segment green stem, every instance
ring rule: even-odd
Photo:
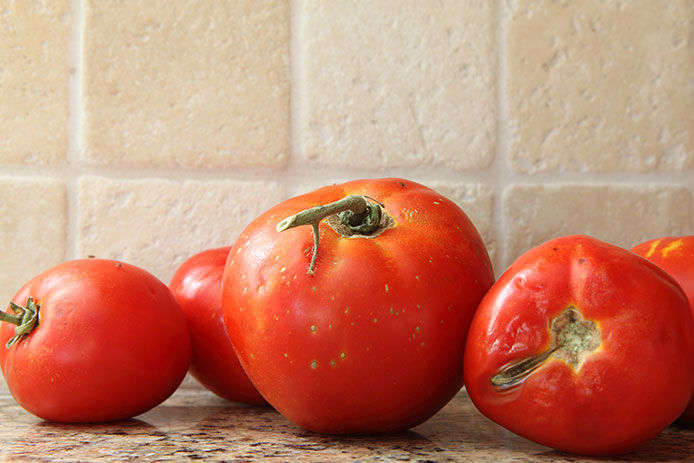
[[[326,205],[321,205],[305,210],[286,218],[279,223],[276,228],[278,233],[297,226],[306,225],[316,225],[322,220],[330,215],[334,215],[347,210],[351,210],[356,214],[360,214],[366,211],[368,203],[365,197],[360,195],[351,195],[342,199]]]
[[[0,311],[0,321],[11,323],[15,325],[15,335],[7,342],[6,347],[9,348],[25,336],[32,332],[34,328],[38,325],[40,304],[36,303],[32,297],[27,298],[26,308],[10,301],[10,308],[16,313],[14,314]]]
[[[310,275],[314,274],[319,244],[319,225],[320,221],[330,216],[339,214],[341,222],[356,233],[364,234],[369,233],[378,227],[381,215],[381,205],[369,202],[365,196],[359,195],[349,195],[342,199],[326,205],[320,205],[300,212],[284,219],[276,227],[277,231],[281,232],[298,226],[311,225],[313,230],[314,246],[312,257],[308,272]]]

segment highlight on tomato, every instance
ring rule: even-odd
[[[490,419],[521,436],[556,449],[585,455],[613,455],[633,451],[653,438],[681,414],[694,391],[694,370],[690,367],[694,361],[694,327],[687,298],[675,280],[654,264],[626,250],[590,237],[577,235],[554,239],[528,251],[515,261],[493,286],[480,304],[470,328],[464,359],[464,376],[468,394],[479,410]]]
[[[112,260],[90,258],[65,262],[38,275],[25,284],[12,299],[6,312],[0,312],[0,365],[11,394],[23,408],[42,419],[60,422],[101,422],[125,419],[141,414],[166,400],[177,388],[185,376],[190,361],[191,351],[188,331],[183,313],[168,287],[148,272],[135,266]]]
[[[694,320],[694,235],[687,236],[665,237],[649,240],[634,247],[632,251],[652,261],[671,275],[680,285],[686,294],[689,301],[691,314]],[[687,407],[680,417],[682,421],[694,423],[694,394]],[[694,362],[690,368],[694,371]]]
[[[449,199],[422,185],[406,180],[392,178],[354,181],[320,189],[285,201],[260,215],[242,233],[229,254],[222,283],[222,304],[227,330],[245,371],[266,400],[292,422],[309,430],[326,433],[382,432],[407,429],[422,423],[444,406],[463,387],[462,362],[467,330],[477,305],[495,279],[483,240],[464,212]]]
[[[233,401],[261,405],[266,403],[250,381],[240,364],[227,333],[222,316],[221,297],[222,277],[230,246],[202,251],[187,259],[176,271],[169,285],[187,320],[192,346],[192,356],[189,373],[208,389],[220,397]]]

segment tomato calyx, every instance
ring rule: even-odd
[[[0,321],[11,323],[17,325],[14,330],[16,334],[7,342],[6,347],[9,348],[24,337],[31,333],[38,324],[40,304],[34,301],[32,297],[27,298],[26,308],[10,301],[9,306],[15,314],[0,311]]]
[[[551,338],[549,347],[544,351],[505,366],[496,374],[490,380],[493,386],[503,389],[509,388],[522,382],[536,369],[546,362],[549,358],[553,356],[564,361],[572,367],[575,372],[579,370],[586,356],[597,349],[601,343],[599,329],[594,321],[585,319],[575,306],[569,306],[559,315],[552,320],[550,330]]]
[[[394,219],[384,210],[385,206],[372,198],[362,195],[350,195],[337,201],[324,205],[320,205],[304,210],[282,220],[275,229],[280,232],[302,225],[311,225],[313,230],[314,247],[308,274],[314,274],[319,245],[319,223],[324,219],[336,232],[345,237],[362,237],[373,238],[394,225]]]

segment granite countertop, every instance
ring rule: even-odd
[[[339,437],[315,434],[296,427],[270,408],[246,406],[225,401],[200,388],[181,388],[162,405],[132,420],[106,424],[84,425],[69,425],[44,422],[21,409],[6,391],[0,391],[0,454],[2,461],[187,461],[192,460],[215,461],[285,461],[290,462],[391,461],[438,462],[442,461],[509,462],[582,462],[590,459],[560,453],[518,437],[484,418],[474,407],[464,391],[433,418],[410,431],[389,435],[346,436]],[[601,459],[596,461],[634,461],[661,462],[694,460],[694,426],[673,425],[638,452],[619,459]]]

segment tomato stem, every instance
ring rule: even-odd
[[[364,195],[350,195],[337,201],[324,205],[320,205],[300,212],[284,219],[275,228],[280,232],[302,225],[311,225],[313,230],[314,247],[308,274],[314,275],[319,245],[319,224],[323,219],[333,216],[338,216],[341,224],[348,228],[350,233],[364,235],[374,232],[380,226],[383,205],[377,202],[370,202]]]
[[[0,321],[11,323],[15,325],[15,335],[7,342],[6,347],[9,348],[14,344],[27,335],[38,325],[40,304],[36,303],[32,297],[27,298],[26,308],[12,302],[9,303],[9,307],[16,313],[14,314],[0,311]]]

